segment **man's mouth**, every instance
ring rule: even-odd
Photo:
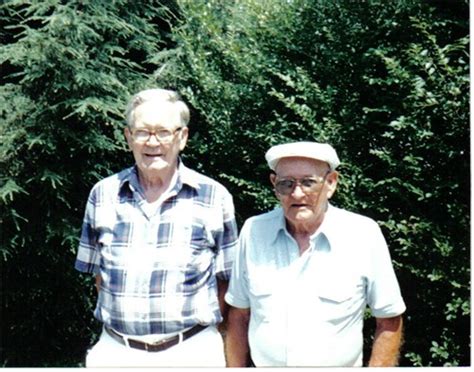
[[[151,154],[145,153],[144,156],[144,158],[149,160],[150,161],[154,162],[159,160],[163,158],[163,154]]]
[[[151,154],[145,153],[144,156],[151,158],[156,158],[161,157],[164,155],[162,154]]]

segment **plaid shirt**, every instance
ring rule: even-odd
[[[177,183],[154,214],[148,216],[142,189],[138,181],[136,166],[126,169],[97,183],[92,189],[87,203],[75,268],[80,271],[102,275],[102,282],[94,315],[106,325],[122,333],[133,335],[166,334],[179,331],[197,324],[216,324],[222,321],[217,296],[217,279],[229,280],[238,233],[234,215],[232,196],[222,185],[213,180],[187,168],[180,161]]]

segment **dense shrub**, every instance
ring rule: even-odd
[[[469,48],[467,2],[274,0],[204,1],[72,1],[48,0],[35,2],[12,0],[0,4],[1,34],[0,140],[1,264],[1,364],[8,366],[81,366],[86,347],[94,341],[100,326],[93,320],[94,290],[91,279],[72,270],[86,197],[95,181],[132,163],[122,136],[124,106],[131,92],[154,85],[178,89],[192,106],[191,139],[183,156],[186,164],[222,181],[233,193],[240,224],[248,216],[271,209],[277,203],[270,189],[264,153],[273,144],[296,140],[328,141],[335,146],[342,160],[340,186],[333,203],[370,216],[380,222],[388,241],[407,306],[405,343],[401,362],[403,366],[469,365],[470,274],[469,259]],[[366,347],[370,347],[373,323],[367,322]]]
[[[182,2],[185,22],[173,32],[180,50],[175,76],[179,85],[198,112],[194,142],[205,171],[230,183],[241,219],[269,209],[275,201],[271,194],[263,154],[271,145],[285,141],[306,140],[328,141],[336,147],[343,161],[341,185],[334,201],[338,205],[373,217],[380,223],[386,235],[407,305],[405,342],[401,365],[466,365],[470,364],[469,345],[470,286],[469,253],[469,74],[467,2],[448,3],[438,2],[428,6],[423,2],[345,1],[248,1],[229,3],[217,1],[203,2]],[[369,348],[373,324],[368,322],[365,347]]]
[[[160,64],[160,49],[170,46],[163,19],[164,11],[158,2],[104,1],[49,1],[8,1],[1,6],[2,32],[3,45],[0,52],[3,74],[1,92],[1,156],[0,197],[2,204],[2,244],[0,248],[2,267],[1,296],[2,300],[1,357],[5,366],[66,366],[80,363],[91,338],[97,331],[98,324],[91,319],[94,295],[91,277],[79,275],[73,268],[85,202],[91,186],[99,179],[131,163],[133,159],[126,151],[122,133],[124,124],[124,107],[130,94],[144,86],[155,84],[154,72]]]

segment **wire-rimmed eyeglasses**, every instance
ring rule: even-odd
[[[300,179],[292,178],[277,179],[274,185],[275,190],[278,194],[285,195],[290,195],[298,184],[304,193],[311,193],[319,191],[326,179],[328,175],[331,171],[329,169],[323,177],[317,177],[317,176],[298,178]]]
[[[131,132],[133,139],[137,142],[141,143],[145,143],[149,141],[152,135],[154,135],[156,139],[160,142],[167,142],[171,141],[174,135],[182,129],[182,127],[179,127],[174,130],[163,129],[159,129],[155,131],[150,131],[147,129],[137,129]]]

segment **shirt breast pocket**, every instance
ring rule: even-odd
[[[285,322],[288,299],[288,286],[284,278],[286,277],[277,272],[263,270],[259,275],[254,275],[249,277],[250,306],[252,310],[253,316],[256,316],[258,322],[275,322],[275,324],[284,324]]]
[[[212,236],[208,230],[204,225],[198,224],[193,224],[190,228],[190,245],[193,249],[194,253],[198,253],[204,249],[213,249],[215,245]]]
[[[183,267],[195,270],[199,272],[207,270],[211,263],[212,259],[215,254],[215,249],[209,233],[205,226],[201,224],[193,224],[175,224],[173,230],[173,236],[171,239],[171,250]]]
[[[353,314],[355,308],[359,308],[358,303],[358,289],[355,281],[348,281],[322,286],[321,284],[317,289],[317,298],[319,313],[323,320],[330,322],[337,323]]]
[[[261,321],[269,322],[269,317],[272,311],[273,299],[271,286],[269,282],[265,278],[256,279],[250,280],[251,286],[250,285],[251,302],[251,306],[252,310],[259,319]]]

